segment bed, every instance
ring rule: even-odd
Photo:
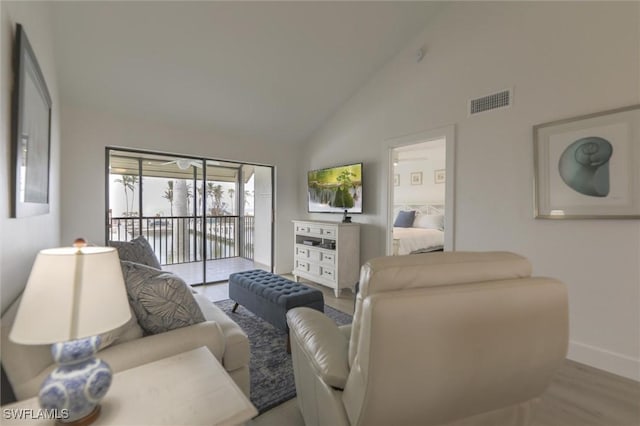
[[[443,250],[444,244],[444,206],[440,203],[424,203],[426,204],[394,205],[393,250],[393,255],[403,255],[407,254],[420,253]]]
[[[406,254],[428,252],[442,250],[444,245],[444,231],[435,229],[393,227],[394,247],[394,255],[402,255]]]

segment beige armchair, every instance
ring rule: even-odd
[[[352,326],[338,327],[327,317],[312,309],[298,308],[288,312],[298,405],[307,426],[377,425],[448,425],[523,425],[528,423],[537,398],[547,387],[554,372],[565,359],[568,341],[568,312],[566,287],[552,278],[531,278],[531,266],[525,258],[507,252],[452,252],[376,258],[362,267]]]

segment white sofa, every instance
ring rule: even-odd
[[[220,309],[202,295],[193,294],[207,321],[193,325],[141,338],[139,334],[129,332],[128,340],[120,342],[124,339],[115,340],[113,344],[99,351],[98,356],[109,364],[114,372],[119,372],[202,346],[206,346],[221,363],[248,398],[250,389],[249,372],[249,341],[244,331]],[[2,316],[1,323],[0,359],[14,391],[16,398],[20,400],[36,396],[43,381],[54,367],[49,345],[23,345],[12,342],[8,338],[19,304],[19,300],[11,305]]]

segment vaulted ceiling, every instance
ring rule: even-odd
[[[269,143],[302,143],[424,27],[441,5],[430,2],[280,2],[92,1],[58,1],[50,3],[53,11],[55,58],[62,104],[179,125],[213,129],[230,136]]]

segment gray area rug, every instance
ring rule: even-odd
[[[286,351],[286,333],[272,326],[240,305],[235,313],[231,313],[234,303],[231,299],[214,303],[219,307],[243,329],[249,338],[251,354],[250,361],[251,391],[250,400],[258,410],[260,414],[296,396],[291,357]],[[349,324],[352,320],[351,316],[325,305],[325,314],[336,321],[340,325]]]

